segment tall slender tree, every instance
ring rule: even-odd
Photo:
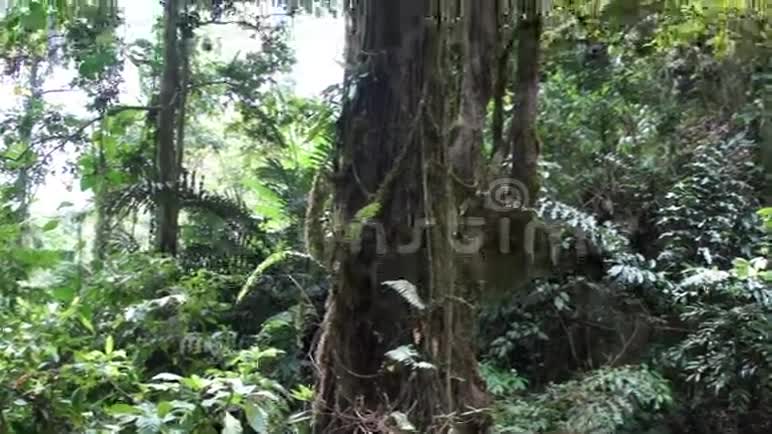
[[[178,228],[179,206],[176,192],[178,177],[178,154],[176,146],[177,102],[179,98],[179,85],[180,65],[178,28],[180,5],[180,0],[167,0],[164,9],[163,58],[163,69],[159,93],[159,106],[156,131],[156,166],[159,191],[157,200],[156,245],[159,252],[173,255],[177,253],[178,241]]]
[[[519,21],[517,25],[518,48],[517,55],[517,72],[515,84],[515,107],[512,120],[511,137],[512,175],[526,186],[531,199],[537,194],[539,189],[537,171],[537,164],[541,147],[536,128],[537,108],[540,74],[540,45],[543,22],[541,4],[541,0],[524,0]]]
[[[24,113],[19,126],[19,139],[32,148],[33,134],[39,115],[37,106],[42,96],[42,74],[43,60],[33,54],[29,61],[29,82],[28,86],[29,94],[24,103]],[[32,165],[36,163],[33,158],[32,163],[22,162],[16,176],[15,187],[16,199],[19,204],[17,211],[22,227],[19,243],[24,245],[24,238],[28,230],[26,221],[29,217],[29,207],[32,200]]]

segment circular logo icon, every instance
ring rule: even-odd
[[[529,195],[527,187],[521,182],[512,178],[501,178],[490,183],[488,193],[486,197],[486,208],[498,212],[505,212],[517,209],[522,209],[528,205]]]

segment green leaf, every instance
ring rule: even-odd
[[[114,348],[114,339],[111,334],[106,338],[104,352],[107,355],[109,355],[113,352]]]
[[[167,401],[163,401],[157,404],[157,412],[160,417],[163,418],[170,412],[173,410],[174,406],[171,402]]]
[[[21,24],[27,31],[34,32],[44,30],[47,25],[47,14],[45,6],[42,2],[33,2],[29,4],[29,11],[21,17]]]
[[[281,252],[277,252],[266,258],[263,262],[259,264],[249,277],[237,296],[236,302],[240,302],[247,294],[253,290],[261,276],[270,268],[290,258],[296,258],[310,260],[318,265],[322,265],[309,255],[301,252],[293,251],[283,251]]]
[[[141,410],[131,405],[123,403],[117,403],[107,408],[107,413],[114,415],[124,415],[129,414],[133,415],[142,414]]]
[[[749,277],[750,271],[750,262],[742,258],[738,258],[733,261],[734,270],[737,277],[741,279],[745,279]]]
[[[97,177],[87,173],[80,177],[80,187],[81,191],[85,191],[89,190],[93,188],[97,185]]]
[[[195,391],[201,390],[208,385],[208,381],[194,374],[192,376],[181,379],[181,383],[187,387]],[[167,375],[175,375],[173,374],[164,374]],[[163,373],[158,375],[164,375]],[[172,381],[171,379],[167,381]]]
[[[58,219],[54,219],[49,221],[41,228],[45,232],[49,232],[55,229],[59,226],[60,222],[60,220]]]
[[[108,51],[100,51],[85,58],[79,67],[79,73],[86,78],[94,79],[98,77],[99,73],[103,71],[105,67],[113,63],[114,61],[113,55]]]
[[[772,207],[766,207],[768,208],[763,208],[757,211],[757,213],[760,217],[765,218],[772,218]]]
[[[362,221],[366,221],[371,219],[375,217],[380,211],[381,207],[380,203],[376,202],[373,202],[358,210],[354,217],[354,220]]]
[[[81,313],[79,313],[78,318],[80,323],[88,330],[92,333],[95,333],[95,329],[91,321],[85,314]]]
[[[277,220],[285,224],[289,224],[290,217],[286,208],[286,205],[280,196],[259,181],[251,179],[243,180],[244,186],[252,190],[258,200],[258,204],[254,207],[254,211],[259,215],[272,220]]]
[[[766,282],[772,282],[772,271],[765,271],[761,273],[761,279],[765,281]]]
[[[74,299],[76,295],[76,288],[69,286],[62,286],[56,288],[52,290],[52,295],[55,299],[64,303],[71,303]]]
[[[243,428],[240,421],[232,416],[229,412],[225,412],[223,420],[223,428],[220,434],[239,434],[243,433]]]
[[[266,411],[254,402],[248,402],[244,408],[247,420],[250,426],[257,434],[268,433],[267,418]]]
[[[301,384],[291,391],[292,398],[299,401],[308,402],[312,401],[314,396],[314,391],[309,387]]]
[[[357,211],[357,212],[347,227],[346,235],[347,241],[354,241],[360,239],[364,224],[374,218],[381,211],[381,205],[377,201],[369,204]]]

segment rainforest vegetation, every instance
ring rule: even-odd
[[[772,432],[772,33],[768,1],[560,0],[152,0],[25,0],[0,3],[0,434],[113,434],[370,433],[759,434]],[[340,34],[339,77],[312,92],[298,92],[298,85],[323,72],[298,45],[308,27],[299,23],[328,25],[330,35]],[[147,32],[127,32],[139,12]]]

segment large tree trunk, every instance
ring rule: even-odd
[[[158,189],[156,224],[156,247],[159,252],[173,255],[177,253],[178,235],[178,222],[179,210],[177,194],[178,169],[177,164],[178,157],[175,145],[176,123],[176,113],[179,85],[178,25],[179,13],[179,0],[166,0],[165,6],[164,31],[164,65],[159,94],[159,103],[160,107],[157,118],[156,141],[156,157]]]
[[[318,433],[397,432],[404,415],[419,432],[483,433],[490,422],[483,410],[490,402],[478,372],[474,341],[476,287],[461,273],[456,239],[457,203],[471,193],[462,185],[475,183],[481,147],[485,109],[491,94],[491,80],[486,71],[496,30],[494,9],[474,1],[359,0],[351,2],[347,44],[346,100],[339,126],[335,181],[336,244],[334,255],[335,282],[330,295],[317,354],[319,373],[314,429]],[[386,352],[410,344],[427,365],[393,366]],[[397,292],[384,281],[409,281],[417,287],[415,295],[407,284]]]

